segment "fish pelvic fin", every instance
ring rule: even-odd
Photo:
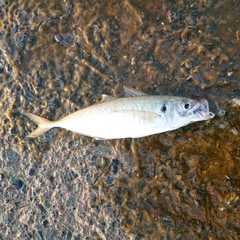
[[[31,133],[26,137],[30,138],[35,138],[51,129],[51,128],[56,127],[56,125],[54,121],[51,121],[37,115],[31,113],[21,112],[22,116],[23,115],[33,122],[37,125],[38,125],[38,128]]]

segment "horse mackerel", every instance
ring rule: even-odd
[[[24,115],[38,125],[38,128],[29,135],[27,136],[34,138],[55,127],[63,128],[83,135],[92,137],[96,139],[109,139],[132,138],[138,138],[173,130],[187,125],[194,122],[207,120],[213,118],[214,114],[209,111],[208,101],[205,99],[197,100],[179,97],[169,96],[147,95],[134,89],[124,87],[125,91],[128,97],[121,98],[111,97],[104,94],[101,101],[95,104],[70,114],[57,121],[51,121],[31,113],[21,112]]]

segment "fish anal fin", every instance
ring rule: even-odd
[[[94,137],[95,140],[107,140],[104,138]]]

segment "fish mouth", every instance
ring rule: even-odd
[[[215,114],[209,111],[209,105],[207,100],[205,99],[201,99],[201,100],[197,102],[195,106],[194,106],[192,110],[193,114],[198,116],[200,118],[204,120],[207,120],[212,118],[216,115]]]

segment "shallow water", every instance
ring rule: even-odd
[[[0,154],[1,158],[0,195],[0,238],[5,239],[146,239],[238,239],[240,234],[239,196],[240,160],[240,107],[232,102],[239,103],[240,93],[239,68],[240,56],[239,1],[164,1],[127,1],[118,2],[72,1],[0,1],[0,97],[1,125]],[[178,130],[135,140],[127,139],[107,141],[98,141],[55,128],[35,140],[25,138],[36,126],[20,115],[19,111],[27,111],[54,120],[99,101],[102,93],[118,96],[123,96],[123,85],[134,87],[149,94],[165,94],[196,98],[205,98],[209,100],[211,110],[217,114],[211,121],[194,123]],[[220,110],[226,110],[226,115],[218,116]]]

